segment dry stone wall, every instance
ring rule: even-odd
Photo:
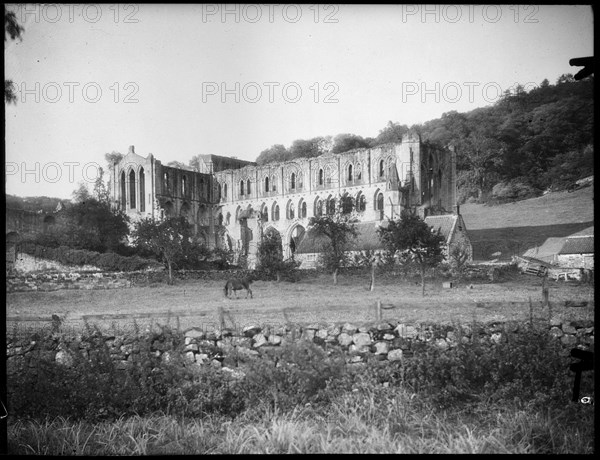
[[[153,282],[163,282],[167,276],[166,272],[162,271],[105,272],[72,271],[70,272],[36,273],[13,275],[8,275],[6,279],[6,292],[53,291],[64,289],[104,289],[127,288],[140,285],[146,285]],[[182,280],[194,279],[201,280],[225,280],[234,276],[248,276],[251,271],[235,269],[236,270],[180,270],[173,273],[176,278]]]
[[[15,372],[22,366],[36,367],[36,360],[43,359],[53,361],[68,366],[72,364],[76,353],[86,357],[105,346],[119,369],[125,369],[146,358],[148,354],[140,351],[149,350],[151,356],[167,361],[178,353],[187,365],[209,365],[234,369],[239,361],[252,356],[259,356],[267,350],[300,340],[308,340],[327,349],[337,348],[344,351],[348,363],[360,363],[370,359],[393,362],[402,360],[426,351],[430,346],[445,350],[455,347],[459,342],[479,340],[492,346],[511,339],[514,334],[528,334],[528,328],[521,323],[512,322],[480,324],[473,323],[460,326],[432,324],[413,324],[381,322],[360,325],[350,324],[293,324],[276,326],[262,325],[248,325],[240,329],[205,330],[196,327],[168,333],[148,331],[136,334],[106,335],[97,331],[86,336],[61,334],[57,332],[45,336],[35,335],[25,338],[7,337],[7,372]],[[548,326],[548,333],[563,345],[566,353],[576,347],[594,351],[594,321],[563,321],[554,320]]]

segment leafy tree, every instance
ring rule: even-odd
[[[409,253],[412,263],[419,268],[421,277],[422,295],[425,296],[425,275],[428,269],[435,267],[444,260],[443,247],[444,239],[439,230],[435,231],[422,219],[415,213],[409,210],[403,210],[399,220],[389,220],[386,226],[381,226],[378,230],[379,235],[382,242],[387,249],[396,253]]]
[[[331,136],[325,137],[316,137],[309,140],[295,140],[290,148],[290,159],[301,158],[312,158],[328,152],[331,147]]]
[[[80,249],[86,249],[101,252],[116,251],[127,237],[129,230],[128,224],[129,220],[124,212],[111,209],[109,201],[101,201],[90,195],[84,184],[80,184],[80,188],[74,192],[75,203],[65,209],[64,214],[66,221],[66,226],[62,236],[69,247]]]
[[[258,262],[256,270],[270,278],[275,277],[279,283],[282,275],[288,275],[296,269],[301,264],[293,260],[284,260],[281,244],[281,240],[275,234],[269,233],[264,233],[258,252]]]
[[[402,136],[407,133],[409,129],[407,125],[402,125],[396,122],[388,121],[387,126],[380,131],[377,137],[373,146],[378,145],[389,143],[398,143],[402,141]]]
[[[365,139],[358,135],[350,134],[338,134],[333,141],[333,147],[331,151],[333,153],[341,153],[346,152],[350,150],[361,148],[365,148],[369,147],[369,143]]]
[[[375,277],[377,268],[384,267],[388,264],[389,260],[387,251],[384,252],[371,250],[365,250],[353,255],[352,266],[369,269],[370,279],[369,290],[373,291],[375,287]]]
[[[200,162],[201,163],[200,155],[196,155],[191,158],[189,162],[189,166],[192,170],[197,172],[201,172]]]
[[[562,74],[559,78],[558,76],[557,83],[555,84],[560,85],[566,83],[572,83],[576,81],[571,73],[565,73],[567,74]]]
[[[471,255],[469,246],[465,242],[461,242],[453,245],[449,248],[449,263],[452,270],[457,275],[459,280],[461,280],[465,271],[467,267],[468,262]]]
[[[133,243],[137,246],[151,251],[162,258],[168,269],[168,284],[173,284],[172,270],[176,260],[184,254],[186,250],[191,247],[193,243],[191,226],[183,216],[178,217],[173,217],[162,220],[156,220],[150,217],[141,220],[136,222],[132,234]]]
[[[109,153],[105,153],[105,160],[111,172],[113,168],[115,163],[119,163],[122,159],[125,156],[119,152],[115,151],[113,151]]]
[[[593,143],[594,122],[593,77],[580,81],[575,81],[570,74],[559,77],[556,85],[552,85],[545,79],[539,86],[528,91],[523,85],[517,85],[492,106],[473,110],[467,113],[447,112],[440,118],[412,127],[421,134],[423,141],[430,141],[443,146],[451,143],[456,146],[459,195],[464,199],[474,195],[484,202],[495,184],[502,182],[506,184],[515,182],[534,189],[536,194],[549,187],[558,188],[555,180],[560,174],[559,164],[565,163],[565,155],[575,153],[582,168],[576,174],[584,177],[593,174],[593,169],[583,153],[586,146]],[[565,172],[565,181],[559,180],[562,188],[568,180]]]
[[[291,153],[281,144],[275,144],[269,148],[262,151],[257,158],[255,162],[259,165],[262,165],[275,162],[280,162],[287,161],[290,157]]]
[[[549,169],[545,174],[545,182],[551,184],[551,188],[556,190],[567,189],[572,184],[578,180],[591,175],[594,169],[594,149],[591,143],[580,150],[570,151],[558,154],[551,159]]]
[[[498,176],[496,172],[499,165],[502,159],[502,146],[497,140],[478,133],[472,132],[469,136],[461,140],[457,147],[457,154],[466,165],[471,174],[472,183],[475,187],[478,193],[478,198],[480,201],[484,193],[490,191]]]
[[[105,203],[110,205],[110,193],[106,183],[104,183],[104,170],[100,166],[98,176],[94,183],[93,192],[93,196],[97,201]]]
[[[352,212],[347,212],[347,208],[348,200],[353,200],[347,197],[343,201],[341,197],[334,202],[336,204],[328,203],[328,212],[324,215],[311,217],[309,224],[309,231],[311,231],[317,236],[325,237],[326,242],[320,254],[320,261],[323,267],[332,272],[333,278],[333,284],[337,285],[337,278],[340,268],[346,265],[348,261],[348,255],[353,239],[355,239],[358,233],[356,227],[358,220]]]
[[[79,182],[77,188],[72,193],[72,201],[78,203],[82,203],[92,198],[92,196],[87,185],[83,182]]]
[[[15,13],[7,9],[5,4],[4,8],[5,26],[5,45],[8,37],[13,41],[17,39],[21,42],[22,36],[25,30],[18,22]],[[5,80],[5,103],[12,104],[16,104],[17,98],[14,84],[12,80]]]

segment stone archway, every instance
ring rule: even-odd
[[[174,204],[170,201],[166,201],[162,207],[164,211],[164,217],[167,218],[174,217],[175,215],[175,208]]]
[[[283,247],[281,234],[273,226],[269,226],[262,234],[261,242],[260,251],[265,251],[271,253],[274,257],[276,252],[279,256],[283,255]]]
[[[285,250],[285,254],[286,258],[293,258],[297,248],[305,235],[306,229],[303,225],[297,223],[289,228],[286,240],[287,244]]]

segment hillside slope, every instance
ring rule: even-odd
[[[594,225],[594,187],[590,186],[573,192],[553,192],[544,196],[512,203],[494,206],[475,204],[465,204],[461,206],[461,212],[472,242],[474,251],[474,259],[483,260],[497,258],[491,255],[500,252],[500,259],[509,259],[512,255],[521,254],[529,248],[541,245],[548,237],[564,237]]]

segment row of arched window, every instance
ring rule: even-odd
[[[354,210],[360,213],[365,212],[367,208],[367,201],[364,193],[359,193],[355,200],[348,195],[342,196],[340,205],[342,213],[349,214]],[[335,213],[338,205],[336,198],[330,196],[324,199],[317,197],[314,202],[313,211],[313,216],[331,215]],[[297,206],[292,200],[288,200],[285,210],[285,217],[288,221],[297,218],[302,219],[307,217],[307,202],[301,198]],[[269,206],[263,204],[261,208],[261,215],[263,222],[280,220],[280,205],[276,202]],[[384,201],[384,196],[382,192],[378,191],[374,197],[374,210],[379,211],[379,218],[383,219]],[[242,208],[238,207],[236,214],[236,222]]]
[[[356,167],[351,163],[346,166],[346,179],[347,183],[358,182],[362,180],[362,167],[360,163],[357,163]],[[289,190],[301,190],[303,185],[303,177],[302,173],[292,172],[289,177]],[[317,186],[331,185],[331,176],[330,171],[320,168],[317,174]],[[264,192],[274,192],[277,190],[276,181],[276,175],[271,178],[268,176],[264,178]],[[239,185],[239,196],[251,195],[251,182],[248,178],[247,180],[240,180]],[[379,178],[385,178],[385,162],[382,158],[379,163]]]
[[[180,188],[178,191],[177,175],[173,174],[166,170],[163,174],[163,191],[168,194],[177,194],[179,191],[182,197],[192,197],[192,187],[190,183],[192,179],[185,174],[181,175]],[[200,177],[198,181],[198,188],[201,197],[206,197],[208,194],[208,188],[203,177]]]

